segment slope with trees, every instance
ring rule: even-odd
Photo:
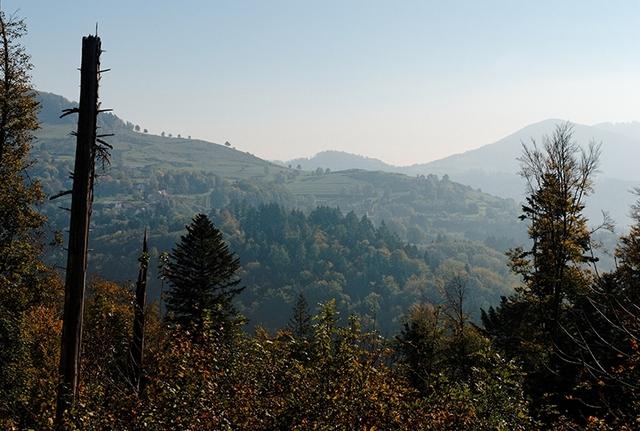
[[[293,208],[301,209],[307,216],[319,206],[339,207],[346,213],[353,211],[357,219],[365,216],[375,227],[383,224],[403,242],[417,245],[420,256],[428,251],[430,271],[438,272],[440,263],[447,260],[469,267],[480,280],[474,290],[474,300],[480,306],[494,305],[500,295],[507,293],[512,281],[501,265],[502,251],[524,239],[524,228],[517,223],[515,202],[487,195],[452,181],[447,177],[425,176],[409,177],[392,173],[359,171],[308,173],[280,167],[274,169],[266,162],[230,148],[196,141],[163,138],[133,132],[115,117],[108,117],[116,129],[113,166],[102,174],[96,186],[90,261],[93,273],[106,274],[118,281],[133,279],[139,239],[145,226],[150,229],[150,252],[153,259],[170,248],[195,212],[214,214],[224,209],[278,203],[286,212]],[[46,192],[51,195],[63,189],[71,161],[63,132],[68,125],[55,122],[50,114],[40,116],[47,121],[39,138],[36,150],[39,162],[31,172],[41,179]],[[282,287],[277,272],[260,271],[260,278],[252,277],[259,269],[249,268],[253,286],[264,286],[260,301],[244,309],[253,322],[275,327],[282,323],[261,310],[278,298],[285,298],[285,307],[295,295],[291,290],[306,286],[290,268],[281,272],[289,277]],[[64,230],[67,215],[54,204],[44,206],[51,229]],[[361,300],[362,288],[359,293],[340,304],[351,310],[367,311]],[[401,312],[400,306],[377,320],[385,327],[394,327]],[[62,266],[64,252],[59,248],[48,251],[47,261]],[[150,296],[157,299],[161,288],[152,265]],[[54,96],[41,94],[42,103],[57,103],[45,109],[49,112],[64,101]],[[244,266],[253,259],[241,246],[238,252]],[[195,150],[199,165],[179,155]],[[281,238],[273,237],[268,247],[281,248]],[[253,231],[252,220],[242,220],[243,229]],[[369,290],[382,281],[371,279]],[[426,291],[435,299],[434,288],[429,286]],[[350,290],[346,282],[339,282],[340,288]],[[322,277],[324,273],[317,271],[313,276]],[[370,270],[367,266],[361,269],[365,274]],[[420,268],[415,274],[425,273]]]

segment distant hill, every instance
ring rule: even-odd
[[[318,167],[336,170],[357,168],[401,173],[410,176],[434,174],[440,176],[447,175],[454,181],[472,186],[490,194],[520,201],[523,197],[524,184],[518,173],[520,169],[518,159],[522,153],[522,143],[530,145],[533,138],[541,145],[545,135],[551,135],[556,125],[565,121],[557,119],[550,119],[529,125],[494,143],[431,162],[406,166],[395,166],[387,164],[382,161],[342,152],[333,152],[321,153],[308,159],[295,159],[307,162],[301,166],[311,169]],[[640,121],[630,123],[602,123],[591,126],[574,124],[574,138],[580,144],[586,146],[590,141],[602,142],[601,168],[596,181],[596,193],[588,200],[587,215],[595,222],[601,220],[601,211],[607,211],[618,223],[622,230],[629,222],[629,208],[636,198],[629,191],[640,185],[640,171],[637,167],[637,160],[640,160]]]
[[[363,156],[340,151],[335,151],[323,151],[309,158],[299,158],[283,162],[284,165],[289,165],[294,168],[300,167],[302,170],[314,171],[318,168],[329,169],[333,171],[337,171],[353,169],[359,169],[373,171],[396,172],[398,171],[397,167],[388,164],[378,159]]]
[[[494,143],[428,163],[405,167],[400,170],[407,174],[448,174],[453,180],[466,184],[471,184],[489,193],[518,200],[522,199],[524,188],[522,179],[518,177],[519,165],[517,158],[522,154],[522,143],[530,145],[532,138],[541,144],[544,136],[552,134],[556,125],[564,121],[552,119],[530,125]],[[574,139],[581,145],[586,146],[590,142],[602,143],[601,167],[595,185],[595,193],[588,201],[586,213],[595,222],[601,219],[601,212],[607,210],[623,229],[629,222],[629,208],[636,198],[628,191],[640,185],[640,171],[637,166],[637,162],[640,158],[640,139],[632,136],[636,126],[624,126],[604,125],[588,126],[574,123]]]
[[[480,170],[486,173],[502,173],[513,174],[519,172],[519,165],[517,158],[522,154],[522,143],[530,144],[532,139],[542,144],[543,136],[552,134],[556,125],[564,122],[563,120],[551,119],[530,125],[492,144],[486,145],[479,148],[424,164],[413,165],[402,169],[406,173],[423,173],[427,171],[434,173],[446,173],[453,176],[461,172]],[[592,141],[602,144],[601,171],[603,175],[629,181],[640,179],[636,161],[640,154],[640,139],[613,131],[622,129],[599,126],[589,126],[578,124],[573,124],[573,137],[580,145],[585,145]]]
[[[339,208],[370,220],[377,226],[384,225],[402,240],[417,246],[435,262],[462,268],[497,268],[504,263],[503,251],[526,242],[525,224],[517,220],[519,210],[516,201],[497,196],[520,198],[523,185],[516,175],[522,142],[552,132],[557,120],[551,120],[530,126],[493,144],[426,164],[396,168],[379,160],[337,151],[323,152],[309,159],[287,162],[292,168],[270,162],[234,148],[200,140],[165,137],[134,131],[132,124],[112,114],[103,114],[100,120],[103,132],[116,134],[108,139],[113,146],[112,163],[98,180],[92,223],[91,266],[93,270],[124,280],[134,278],[142,228],[149,227],[151,234],[152,257],[170,248],[195,212],[212,214],[231,209],[238,215],[244,214],[247,208],[275,202],[285,208],[302,210],[307,214],[319,207]],[[41,126],[32,152],[36,163],[32,174],[41,179],[45,192],[51,194],[70,187],[68,174],[73,168],[74,138],[70,135],[76,119],[72,116],[59,119],[60,111],[75,104],[59,96],[49,93],[39,93]],[[622,131],[614,125],[594,127],[576,125],[576,137],[580,143],[593,138],[603,141],[603,170],[612,170],[624,177],[634,178],[633,159],[624,159],[623,154],[634,154],[636,142],[629,127]],[[598,204],[610,210],[622,208],[625,213],[632,198],[625,192],[635,183],[622,179],[612,179],[603,176],[598,185],[607,192],[598,195]],[[68,224],[68,214],[57,207],[66,205],[62,202],[47,202],[43,207],[52,229],[64,230]],[[497,297],[495,291],[478,292],[478,301],[488,305]],[[61,265],[65,254],[61,249],[50,252],[49,261]],[[504,271],[496,285],[509,286],[508,274]],[[278,256],[280,244],[265,244]],[[236,236],[238,226],[231,223],[225,228]],[[249,241],[244,255],[248,255],[253,246]]]
[[[71,114],[60,119],[63,109],[73,108],[78,106],[78,102],[70,101],[62,96],[47,92],[39,91],[36,97],[39,103],[40,107],[38,114],[38,118],[41,123],[45,125],[75,125],[77,120],[77,116]],[[127,127],[127,123],[111,113],[106,112],[99,115],[99,125],[112,129],[123,129]]]
[[[367,215],[377,222],[386,221],[405,239],[415,242],[426,236],[448,233],[464,238],[483,241],[491,236],[519,235],[520,227],[506,228],[515,224],[517,208],[514,203],[478,192],[470,187],[434,177],[422,178],[383,171],[394,167],[377,160],[335,151],[324,152],[311,159],[325,164],[321,172],[291,169],[226,146],[200,140],[164,137],[133,131],[133,125],[112,114],[105,114],[102,128],[107,133],[115,133],[108,140],[113,146],[111,167],[98,186],[104,191],[98,194],[99,202],[144,202],[144,196],[160,192],[180,198],[180,207],[197,209],[202,203],[219,208],[233,200],[246,199],[256,203],[274,200],[289,207],[312,209],[319,205],[333,206],[362,215]],[[34,150],[40,163],[40,175],[46,179],[45,188],[50,194],[65,188],[73,157],[74,139],[69,133],[73,128],[74,115],[59,119],[61,109],[75,105],[63,97],[48,93],[40,93],[42,127],[38,132]],[[132,200],[130,190],[135,190],[139,196]],[[353,164],[370,169],[351,168]],[[491,215],[491,219],[485,219],[485,212]]]
[[[148,196],[160,192],[175,199],[180,196],[180,207],[194,209],[203,204],[219,208],[232,200],[249,199],[253,202],[275,200],[287,206],[311,209],[318,205],[338,206],[344,210],[353,210],[378,222],[386,219],[404,238],[415,242],[417,238],[408,238],[408,232],[416,234],[415,227],[424,235],[448,233],[475,240],[483,240],[492,235],[507,231],[514,232],[520,229],[505,229],[515,221],[516,206],[511,202],[477,192],[473,188],[435,177],[418,177],[386,172],[393,167],[378,160],[332,151],[322,153],[311,159],[324,164],[322,172],[293,169],[275,164],[230,147],[200,140],[164,137],[133,131],[133,125],[112,114],[103,114],[101,119],[104,132],[115,134],[107,140],[113,145],[112,164],[99,184],[103,192],[98,195],[99,202],[129,202],[136,206]],[[60,96],[44,92],[39,94],[41,127],[33,150],[39,161],[38,172],[46,180],[45,189],[51,193],[59,191],[68,183],[67,173],[71,168],[75,140],[69,133],[74,127],[75,115],[59,119],[60,110],[76,104]],[[353,165],[365,166],[369,169],[353,169]],[[485,211],[492,216],[485,220]],[[133,189],[137,196],[130,197]]]
[[[631,122],[622,122],[618,123],[606,122],[595,124],[593,127],[600,129],[605,130],[634,139],[635,140],[640,140],[640,122],[636,121]]]
[[[172,137],[166,137],[133,131],[133,124],[125,121],[110,113],[104,113],[99,115],[99,124],[107,133],[114,133],[114,136],[106,139],[114,146],[112,153],[112,163],[116,166],[120,164],[127,168],[152,167],[157,170],[201,170],[215,172],[222,176],[245,179],[263,175],[266,168],[274,175],[287,169],[239,150],[222,145],[201,140]],[[59,119],[62,109],[78,106],[76,102],[72,102],[61,96],[40,91],[37,96],[41,106],[39,114],[41,129],[36,133],[37,139],[35,146],[35,151],[43,151],[53,157],[65,159],[73,156],[75,139],[69,133],[74,129],[77,115],[70,115]]]

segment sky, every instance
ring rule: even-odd
[[[157,134],[163,131],[220,143],[228,141],[238,148],[268,159],[286,160],[332,149],[353,152],[400,165],[425,162],[491,143],[529,124],[549,118],[560,118],[583,124],[640,120],[640,1],[490,1],[410,1],[340,0],[308,1],[234,1],[2,0],[2,9],[26,18],[29,33],[23,41],[32,58],[35,87],[78,100],[81,36],[95,33],[96,22],[103,46],[102,67],[112,69],[101,81],[102,106],[115,109],[117,115]]]

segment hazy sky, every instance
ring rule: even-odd
[[[101,94],[105,106],[115,108],[118,115],[154,132],[179,133],[218,142],[228,140],[237,147],[268,159],[289,159],[331,148],[363,154],[398,164],[422,162],[490,143],[528,124],[552,117],[583,123],[640,120],[640,2],[634,1],[372,1],[275,1],[239,1],[2,0],[2,7],[8,12],[16,11],[27,19],[29,34],[24,42],[32,55],[35,86],[77,100],[78,92],[81,35],[93,33],[97,20],[104,50],[102,66],[113,70],[103,78]]]

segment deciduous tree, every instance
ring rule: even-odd
[[[23,372],[29,365],[30,351],[22,335],[33,308],[43,303],[49,290],[42,285],[45,269],[39,259],[42,248],[42,227],[44,219],[34,206],[44,198],[39,183],[31,180],[26,170],[32,165],[29,154],[34,131],[38,128],[37,117],[38,106],[30,80],[31,65],[29,56],[20,42],[26,31],[24,20],[0,12],[0,383],[0,418],[10,411],[18,418],[29,412],[19,411],[27,406],[23,404],[28,398],[28,376]]]
[[[571,411],[576,405],[566,396],[576,383],[580,371],[576,365],[566,360],[568,349],[574,348],[568,328],[571,324],[571,311],[584,295],[588,293],[593,281],[593,273],[587,267],[597,261],[591,252],[591,232],[583,213],[585,199],[592,191],[593,178],[597,171],[600,151],[598,145],[591,143],[585,151],[573,140],[571,124],[557,125],[554,135],[546,138],[541,148],[534,143],[523,148],[521,176],[526,180],[527,195],[520,219],[529,221],[528,233],[531,240],[531,247],[527,249],[519,248],[509,250],[511,270],[522,277],[522,283],[512,297],[504,299],[498,308],[483,312],[483,322],[497,345],[512,357],[523,363],[528,376],[526,384],[531,397],[536,400],[538,411],[555,414]],[[607,227],[606,219],[601,227]]]

